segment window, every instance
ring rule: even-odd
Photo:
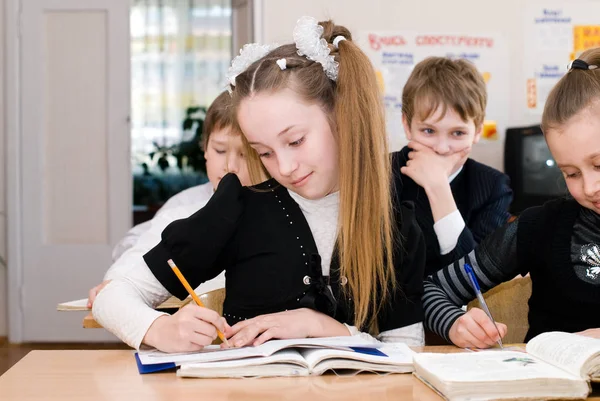
[[[197,142],[196,129],[185,131],[181,128],[189,107],[206,108],[225,87],[225,78],[232,55],[232,5],[230,0],[136,0],[131,8],[131,72],[132,126],[131,139],[132,165],[134,184],[134,210],[148,210],[152,213],[171,196],[185,188],[206,182],[205,174],[194,163],[190,163],[190,149],[199,153],[198,146],[179,146]],[[201,110],[198,117],[204,117]]]

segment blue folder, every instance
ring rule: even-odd
[[[176,364],[172,362],[166,363],[148,364],[144,365],[141,361],[137,352],[135,354],[136,363],[138,368],[139,373],[142,374],[152,373],[164,371],[172,369],[176,369]]]
[[[388,357],[389,356],[378,349],[374,348],[354,347],[350,347],[353,351],[364,354],[376,356]]]

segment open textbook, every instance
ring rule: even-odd
[[[223,350],[216,346],[209,346],[200,352],[177,354],[168,354],[153,350],[139,352],[137,356],[141,365],[147,367],[171,363],[180,367],[177,374],[183,377],[251,377],[319,375],[328,370],[344,371],[344,373],[365,371],[395,373],[413,372],[412,361],[414,353],[406,344],[384,344],[360,336],[298,339],[290,340],[273,340],[259,346]]]
[[[215,362],[195,363],[182,364],[176,375],[183,377],[252,377],[320,375],[327,371],[332,370],[339,374],[355,374],[362,371],[388,373],[405,373],[413,371],[412,359],[414,352],[404,343],[384,344],[380,349],[353,347],[347,350],[320,348],[304,348],[284,349],[266,357],[255,357],[246,359]]]
[[[447,399],[451,401],[509,399],[585,399],[591,390],[588,381],[600,381],[600,340],[573,334],[558,332],[548,332],[535,337],[527,344],[525,352],[495,350],[454,354],[434,354],[426,353],[414,355],[415,375]]]

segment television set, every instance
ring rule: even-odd
[[[504,159],[504,168],[511,181],[514,198],[509,211],[514,215],[518,215],[526,208],[542,204],[549,200],[564,196],[568,194],[564,178],[548,148],[540,126],[536,125],[527,127],[508,128],[506,132]]]

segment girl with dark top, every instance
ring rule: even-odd
[[[592,49],[570,64],[568,73],[561,79],[549,95],[542,119],[542,127],[550,150],[565,178],[571,198],[560,199],[524,211],[517,220],[503,227],[486,239],[472,252],[463,259],[430,276],[425,283],[424,305],[426,316],[426,326],[458,346],[483,348],[493,346],[500,336],[504,336],[507,330],[505,324],[497,323],[498,331],[482,310],[475,308],[465,313],[460,307],[476,297],[464,269],[464,263],[471,263],[483,292],[518,275],[530,274],[532,282],[532,293],[529,303],[529,329],[526,340],[546,331],[565,331],[600,337],[600,219],[600,49]]]
[[[369,332],[384,341],[404,341],[415,345],[423,343],[422,281],[425,255],[424,242],[411,206],[400,202],[393,194],[383,109],[372,65],[344,27],[303,16],[294,29],[294,43],[271,50],[265,46],[247,45],[229,69],[234,114],[249,146],[272,178],[254,187],[242,187],[236,176],[226,175],[208,204],[189,218],[172,223],[162,234],[162,240],[129,274],[110,282],[99,294],[93,306],[94,315],[100,323],[135,348],[144,343],[168,352],[198,350],[216,338],[216,328],[224,332],[231,346],[257,345],[269,339],[338,336]],[[214,312],[191,304],[169,317],[151,309],[171,294],[184,298],[187,294],[169,267],[166,260],[173,259],[193,287],[226,271],[226,296],[222,319]]]

